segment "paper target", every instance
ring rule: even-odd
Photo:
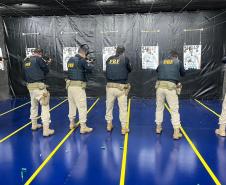
[[[184,66],[185,70],[192,69],[200,69],[201,67],[201,45],[184,45]]]
[[[66,71],[68,70],[67,65],[68,62],[70,58],[76,56],[74,55],[78,54],[78,47],[64,47],[63,50],[63,70]]]
[[[103,70],[106,71],[106,63],[108,58],[115,55],[116,53],[116,47],[114,46],[112,47],[104,47],[102,53],[103,51]]]
[[[33,51],[37,48],[26,48],[26,57],[28,57],[32,56]]]
[[[141,50],[142,56],[142,69],[157,69],[157,68],[159,64],[159,46],[142,46]]]

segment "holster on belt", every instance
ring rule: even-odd
[[[177,88],[176,84],[172,82],[166,81],[157,81],[156,84],[155,88],[157,89],[158,88],[166,89],[171,90],[176,90]]]
[[[48,104],[49,106],[50,94],[46,89],[45,89],[42,96],[41,101],[40,99],[41,105],[47,106]]]
[[[127,97],[131,88],[131,85],[129,83],[127,84],[111,83],[107,83],[107,86],[105,87],[110,88],[116,88],[122,91],[125,91],[125,94]]]
[[[75,86],[80,87],[84,89],[85,89],[87,85],[86,82],[80,81],[75,81],[67,79],[66,82],[66,88],[67,90],[69,86]]]
[[[182,90],[182,85],[183,84],[179,83],[176,85],[176,89],[177,95],[180,95]]]
[[[36,83],[27,83],[27,87],[29,91],[35,90],[39,89],[37,90],[43,90],[47,88],[47,85],[43,84],[45,83],[38,82],[34,82]]]

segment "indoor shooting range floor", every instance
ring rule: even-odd
[[[226,148],[225,139],[215,135],[215,130],[218,126],[218,115],[221,111],[221,101],[216,100],[210,101],[201,101],[208,107],[205,107],[194,100],[180,100],[180,110],[182,125],[182,130],[184,137],[178,141],[172,140],[173,129],[170,120],[170,114],[166,108],[162,135],[156,135],[154,122],[155,116],[155,99],[130,99],[128,105],[130,133],[125,136],[121,135],[118,117],[118,106],[115,106],[114,113],[114,129],[112,133],[106,132],[106,125],[104,117],[105,113],[105,98],[95,99],[88,99],[88,107],[91,107],[88,116],[88,125],[94,127],[94,132],[86,135],[80,135],[79,129],[69,131],[68,110],[68,102],[63,98],[52,98],[50,104],[53,109],[51,112],[52,126],[55,130],[55,135],[48,138],[43,138],[42,134],[42,130],[32,132],[29,117],[29,99],[23,99],[9,100],[0,102],[0,185],[20,185],[24,184],[45,185],[134,185],[201,185],[226,184],[226,177],[225,173],[226,161]],[[20,106],[17,110],[13,109]],[[206,109],[209,107],[212,111]]]

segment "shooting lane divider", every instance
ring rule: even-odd
[[[3,113],[0,113],[0,117],[14,111],[15,110],[16,110],[30,103],[30,101],[28,102],[23,104],[19,106],[9,110]]]
[[[196,102],[208,110],[214,114],[218,117],[220,118],[220,115],[213,110],[211,109],[207,106],[198,100],[196,99],[194,99]]]
[[[28,126],[31,125],[31,121],[29,122],[23,126],[16,130],[10,134],[6,136],[0,140],[0,143],[2,143],[16,134]],[[52,111],[61,105],[69,99],[66,99],[64,100],[55,106],[50,109],[50,113]],[[40,116],[39,116],[38,119],[42,117]]]
[[[221,185],[220,181],[218,179],[209,166],[198,150],[192,141],[189,137],[186,132],[181,125],[180,129],[185,138],[198,158],[202,164],[209,174],[216,185]],[[168,110],[171,115],[171,111],[167,104],[165,104],[166,109]]]
[[[128,144],[128,140],[129,134],[127,133],[126,132],[124,140],[123,153],[121,167],[120,183],[120,185],[124,185],[125,184],[126,168],[127,158]],[[126,127],[129,128],[130,122],[130,117],[131,103],[131,99],[129,99],[128,106],[127,122],[127,123]]]
[[[38,175],[47,164],[53,157],[60,148],[72,134],[78,127],[79,126],[79,122],[77,122],[76,125],[76,127],[68,132],[64,138],[62,139],[54,149],[42,163],[32,175],[26,182],[24,185],[30,185],[33,181]],[[88,110],[87,113],[89,113],[95,106],[99,100],[99,97],[92,105]]]

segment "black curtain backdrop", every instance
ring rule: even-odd
[[[144,98],[155,97],[155,90],[156,74],[155,70],[142,70],[141,53],[141,45],[151,45],[158,41],[160,52],[160,60],[164,54],[172,49],[177,50],[180,55],[180,59],[183,60],[183,47],[184,43],[194,45],[198,45],[200,41],[199,36],[199,31],[190,32],[185,35],[184,29],[189,29],[204,28],[202,35],[202,61],[201,70],[191,70],[187,71],[186,77],[182,78],[183,88],[181,98],[220,98],[222,94],[223,74],[221,60],[223,53],[223,46],[225,43],[225,26],[220,22],[225,21],[224,17],[218,17],[214,19],[208,19],[220,12],[192,12],[190,13],[168,13],[146,14],[101,15],[74,16],[56,17],[35,17],[23,18],[5,17],[4,20],[6,27],[6,42],[10,55],[10,63],[9,68],[10,74],[11,86],[17,96],[24,96],[28,94],[22,76],[22,62],[25,55],[25,47],[42,47],[54,60],[50,67],[52,72],[48,75],[47,83],[50,87],[51,95],[56,96],[65,96],[66,94],[63,67],[62,63],[63,53],[63,46],[68,47],[80,44],[88,44],[95,53],[97,61],[96,67],[92,75],[89,75],[89,81],[87,91],[88,96],[105,96],[105,87],[106,81],[104,73],[102,69],[102,48],[105,47],[123,44],[126,48],[126,53],[134,66],[134,70],[131,74],[129,80],[132,85],[131,96],[142,97]],[[141,33],[142,30],[156,30],[160,30],[159,34]],[[31,35],[23,36],[22,33],[40,33],[40,35]],[[78,34],[67,34],[64,32],[78,32]],[[117,30],[117,32],[107,32]]]

